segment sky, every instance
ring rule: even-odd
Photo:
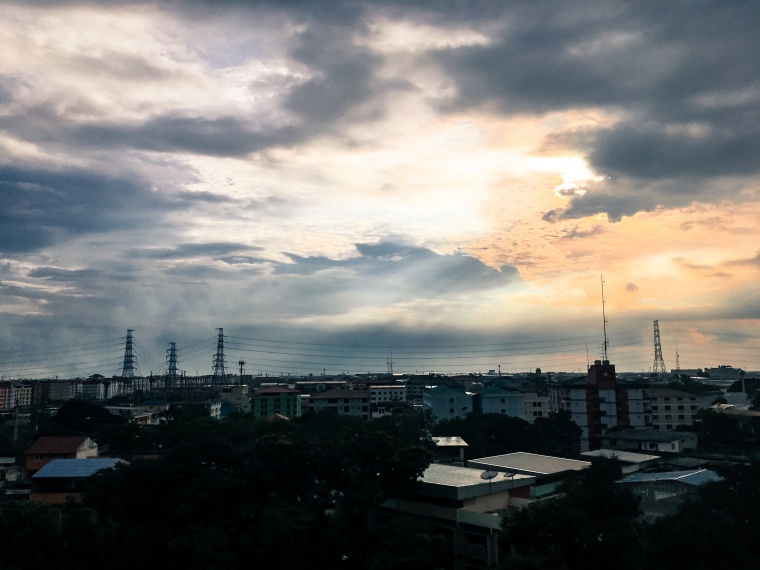
[[[654,320],[658,321],[666,369],[729,365],[760,371],[760,5],[755,1],[402,1],[180,1],[148,2],[27,0],[0,4],[0,332],[0,374],[5,378],[119,374],[127,329],[133,329],[138,374],[163,373],[169,341],[177,343],[180,370],[208,375],[221,327],[229,368],[267,374],[386,372],[584,371],[589,362],[603,357],[605,317],[609,359],[622,371],[650,371],[654,365]]]

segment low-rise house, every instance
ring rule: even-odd
[[[699,486],[705,483],[722,480],[720,476],[713,471],[705,469],[698,469],[694,470],[661,472],[657,473],[633,473],[618,481],[618,485],[623,485],[641,499],[640,508],[646,520],[652,520],[665,515],[675,514],[678,506],[686,496],[696,494]]]
[[[32,488],[30,500],[36,501],[52,505],[63,505],[69,502],[81,502],[85,481],[96,473],[105,469],[113,468],[120,463],[124,463],[122,459],[112,458],[93,458],[91,459],[56,459],[50,462],[32,476]]]
[[[494,568],[499,562],[500,549],[498,543],[503,513],[506,509],[524,505],[528,487],[536,481],[532,476],[517,474],[511,476],[493,471],[451,465],[431,464],[419,479],[417,493],[411,498],[389,500],[383,507],[425,520],[435,533],[443,537],[448,556],[459,564],[455,567],[479,569]]]
[[[620,464],[623,475],[628,474],[651,468],[659,464],[661,460],[660,456],[633,452],[609,449],[600,449],[580,454],[590,460],[596,457],[600,457],[617,460]]]
[[[589,461],[582,461],[522,452],[508,454],[477,459],[467,461],[467,467],[499,472],[514,475],[520,474],[534,477],[536,482],[530,487],[530,496],[525,498],[536,499],[553,494],[560,483],[591,465]]]
[[[457,463],[464,467],[465,464],[464,455],[464,451],[468,444],[460,437],[453,436],[439,437],[434,436],[431,439],[434,446],[437,462],[442,463]]]
[[[138,405],[104,406],[110,413],[119,417],[126,419],[128,422],[140,425],[159,425],[163,413],[168,409],[169,405],[164,403],[163,409],[158,409],[154,406]]]
[[[608,433],[603,436],[602,443],[604,448],[617,450],[642,451],[660,453],[680,453],[686,450],[692,450],[697,448],[697,434],[690,432],[683,432],[667,430],[651,429],[638,430],[634,429],[630,429]]]
[[[25,463],[27,474],[33,475],[51,461],[57,459],[82,459],[98,457],[98,447],[96,442],[85,436],[44,436],[36,440],[25,452]]]

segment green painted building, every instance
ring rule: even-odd
[[[296,418],[301,416],[301,394],[295,390],[282,386],[274,386],[253,391],[251,398],[252,413],[256,417],[270,417],[277,414],[291,418]]]

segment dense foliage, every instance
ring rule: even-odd
[[[286,568],[433,568],[439,567],[437,539],[427,534],[424,526],[397,516],[380,517],[373,507],[388,497],[402,496],[410,490],[431,459],[420,440],[425,427],[413,418],[399,417],[376,423],[327,413],[308,416],[297,422],[257,420],[247,416],[234,416],[222,421],[200,418],[180,420],[133,434],[127,425],[115,441],[153,455],[93,476],[84,507],[66,506],[58,521],[64,530],[49,553],[36,548],[29,533],[18,535],[19,552],[30,549],[58,568],[92,568],[133,569],[137,567],[190,569],[267,567]],[[73,512],[90,513],[100,521],[85,532]],[[35,504],[31,509],[39,509],[35,524],[53,530],[44,507]],[[16,568],[43,568],[38,559],[32,566],[19,555]],[[16,512],[1,516],[7,527]]]
[[[521,419],[499,414],[472,414],[465,418],[442,421],[435,425],[433,436],[458,436],[463,438],[468,445],[465,451],[467,459],[480,458],[515,452],[526,452],[562,456],[570,456],[578,454],[581,430],[572,420],[568,411],[563,411],[551,414],[545,418],[538,418],[531,424]]]
[[[685,499],[673,515],[660,517],[653,523],[640,518],[637,499],[623,487],[615,484],[620,469],[608,460],[594,460],[592,467],[562,488],[563,496],[535,504],[525,509],[512,512],[504,521],[502,537],[507,552],[505,567],[516,570],[581,570],[607,569],[686,570],[739,569],[755,567],[760,556],[760,461],[718,469],[724,480],[701,485],[697,494]]]

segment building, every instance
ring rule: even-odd
[[[502,386],[492,386],[481,389],[474,394],[474,408],[476,413],[492,413],[505,415],[522,419],[530,423],[534,422],[536,418],[549,416],[550,408],[550,397],[542,396],[534,392],[526,392],[515,389],[509,389]]]
[[[418,490],[415,496],[409,499],[392,499],[383,505],[384,509],[400,512],[418,518],[429,526],[433,532],[443,537],[447,555],[452,560],[454,569],[481,569],[494,568],[499,563],[500,553],[498,538],[500,533],[502,516],[505,510],[525,504],[529,486],[536,480],[533,476],[517,474],[511,476],[472,468],[451,465],[431,464],[418,480]]]
[[[33,475],[53,459],[82,459],[98,457],[98,445],[88,437],[82,436],[44,436],[36,440],[25,452],[25,463],[28,474]]]
[[[296,418],[301,416],[302,411],[301,400],[302,396],[298,391],[284,386],[272,386],[255,390],[251,396],[251,412],[256,417],[270,417],[278,414],[290,418]]]
[[[431,411],[437,421],[462,418],[473,412],[473,401],[472,394],[465,391],[463,387],[457,387],[444,385],[440,385],[424,391],[423,396],[423,406]]]
[[[391,402],[406,402],[406,386],[403,384],[394,384],[390,385],[386,384],[380,385],[370,385],[369,388],[371,404],[377,404]]]
[[[572,419],[582,430],[581,441],[581,451],[600,448],[602,435],[611,428],[621,426],[635,428],[652,427],[651,406],[648,393],[649,383],[621,381],[616,378],[615,366],[608,361],[597,361],[589,368],[587,376],[556,383],[552,387],[552,401],[556,403],[557,409],[569,411]]]
[[[678,390],[663,388],[650,388],[648,391],[651,403],[652,425],[653,429],[664,429],[671,430],[681,426],[692,426],[699,410],[708,408],[715,396],[699,396]]]
[[[370,391],[362,390],[333,389],[321,393],[304,396],[302,402],[305,411],[313,412],[332,411],[340,415],[349,415],[363,418],[367,420],[371,419],[370,400]]]
[[[660,456],[626,451],[607,449],[600,449],[580,454],[590,460],[596,457],[602,457],[608,459],[614,459],[618,461],[621,467],[622,472],[624,475],[655,467],[660,463]]]
[[[467,467],[515,475],[519,474],[532,476],[535,480],[530,489],[529,499],[538,499],[555,493],[557,486],[563,481],[591,465],[589,461],[582,461],[522,452],[508,454],[477,459],[467,461]]]
[[[705,469],[693,469],[693,470],[647,473],[632,473],[616,483],[629,489],[632,493],[640,498],[640,508],[645,520],[653,521],[662,516],[676,514],[678,505],[683,502],[684,498],[697,493],[698,487],[709,482],[720,481],[721,477],[713,471]]]
[[[252,409],[251,404],[251,400],[249,394],[249,389],[247,385],[233,385],[231,386],[226,386],[222,388],[219,396],[222,401],[230,405],[236,410],[241,413],[250,413]]]
[[[101,401],[106,400],[106,386],[104,382],[100,380],[87,380],[82,382],[81,398],[88,400]]]
[[[71,501],[78,503],[82,501],[83,488],[86,480],[97,472],[115,467],[125,461],[115,458],[95,458],[91,459],[56,459],[51,461],[31,477],[32,485],[30,500],[36,501],[52,505],[61,506]]]
[[[680,453],[686,450],[692,450],[697,448],[697,437],[696,433],[666,430],[648,429],[639,430],[635,429],[629,429],[606,434],[603,438],[603,446],[608,449],[638,451],[661,453]]]

